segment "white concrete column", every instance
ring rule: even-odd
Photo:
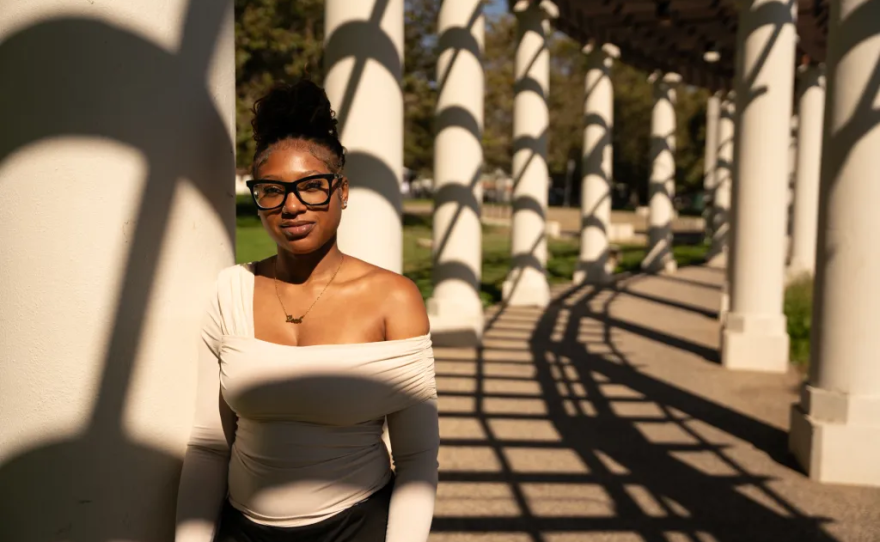
[[[480,182],[483,158],[482,147],[484,81],[482,58],[485,25],[481,0],[444,0],[440,8],[438,26],[440,49],[437,70],[439,93],[436,113],[437,131],[434,161],[434,189],[433,268],[434,292],[428,304],[433,340],[436,345],[476,346],[482,336],[483,308],[479,295],[482,257],[481,248],[481,214],[482,191]]]
[[[604,44],[600,47],[587,46],[588,64],[586,77],[584,143],[582,159],[581,224],[580,258],[573,277],[575,284],[606,284],[614,271],[609,256],[609,230],[611,225],[612,169],[613,89],[610,73],[613,60],[619,57],[619,49],[611,44]]]
[[[798,81],[798,139],[796,163],[791,254],[788,272],[790,277],[814,273],[816,253],[820,168],[822,147],[822,131],[825,101],[825,83],[824,66],[800,66]]]
[[[722,335],[722,364],[728,368],[780,372],[787,371],[789,358],[785,316],[782,312],[786,250],[786,229],[788,181],[788,153],[793,91],[796,31],[794,6],[787,0],[749,0],[741,9],[739,28],[744,30],[736,88],[736,104],[739,123],[736,130],[737,163],[734,172],[735,199],[733,225],[730,297],[730,307]]]
[[[788,158],[788,189],[786,195],[786,225],[785,264],[787,269],[790,262],[792,247],[793,230],[794,224],[795,186],[797,158],[798,152],[798,131],[799,121],[798,116],[795,112],[790,119],[790,128]]]
[[[235,76],[232,2],[192,2],[188,0],[60,3],[54,0],[30,0],[6,5],[0,21],[0,112],[5,128],[0,140],[0,253],[0,489],[0,540],[155,541],[174,539],[177,485],[195,401],[197,356],[201,324],[219,270],[233,264]]]
[[[655,73],[650,77],[654,87],[654,102],[652,114],[651,137],[651,158],[652,166],[649,184],[649,201],[648,242],[647,253],[641,267],[648,272],[674,272],[677,267],[672,251],[672,222],[675,215],[673,201],[675,190],[675,167],[676,121],[675,108],[676,92],[672,85],[681,81],[679,74],[669,73],[663,74]]]
[[[712,243],[709,255],[709,265],[719,268],[727,267],[728,260],[728,240],[730,232],[730,219],[732,196],[735,123],[735,97],[733,93],[728,93],[722,100],[719,107],[719,116],[715,138],[716,152],[714,179],[712,217]]]
[[[545,270],[547,251],[545,227],[549,185],[549,176],[547,164],[547,146],[549,119],[547,101],[549,89],[549,52],[547,48],[547,37],[550,31],[549,20],[559,15],[554,3],[547,0],[535,1],[519,0],[512,6],[517,18],[517,44],[515,64],[515,83],[512,172],[514,181],[512,231],[512,268],[502,287],[502,297],[510,306],[546,306],[551,298]]]
[[[704,163],[704,175],[703,186],[705,197],[705,205],[704,218],[707,225],[707,236],[711,238],[714,225],[714,206],[713,202],[715,190],[715,172],[717,164],[717,150],[718,122],[721,104],[721,92],[716,92],[709,96],[706,107],[706,117]]]
[[[799,403],[792,410],[790,447],[811,478],[825,482],[880,486],[880,353],[880,281],[880,253],[875,248],[880,216],[876,209],[880,194],[880,123],[877,116],[878,76],[880,69],[880,3],[875,0],[832,1],[827,58],[828,87],[821,172],[818,255],[816,272],[810,376]]]
[[[402,83],[404,19],[404,0],[325,0],[325,89],[339,120],[340,138],[347,151],[345,172],[350,184],[350,199],[339,229],[339,246],[344,252],[395,272],[402,272],[402,198],[400,188],[403,170],[403,113]]]

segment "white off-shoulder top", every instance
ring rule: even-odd
[[[224,498],[255,523],[285,527],[315,524],[349,508],[383,487],[392,478],[392,465],[382,436],[383,422],[387,419],[396,479],[390,503],[387,542],[424,542],[428,539],[437,484],[438,423],[433,354],[429,335],[394,341],[338,345],[286,346],[255,339],[253,321],[254,267],[250,264],[231,267],[221,272],[203,329],[198,372],[197,408],[180,483],[176,542],[211,542]]]

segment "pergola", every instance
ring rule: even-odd
[[[14,524],[84,540],[165,540],[172,506],[157,505],[176,483],[194,399],[192,367],[204,305],[219,270],[234,263],[234,21],[232,0],[187,0],[61,3],[51,0],[6,3],[0,23],[0,104],[9,127],[0,138],[0,231],[4,231],[0,289],[1,459],[34,476],[12,480],[27,493],[10,497],[38,503]],[[552,301],[546,275],[547,150],[549,73],[548,35],[554,27],[583,43],[588,65],[584,119],[580,259],[571,281],[582,288],[604,288],[615,281],[609,263],[614,89],[608,72],[617,60],[649,70],[654,87],[648,253],[641,266],[646,273],[676,273],[671,251],[675,161],[675,93],[680,82],[714,90],[707,106],[706,188],[712,193],[712,260],[707,264],[726,276],[721,362],[729,370],[787,371],[789,342],[782,307],[786,276],[815,273],[813,353],[810,376],[791,412],[790,447],[813,479],[880,486],[880,251],[874,250],[880,215],[880,0],[514,0],[510,5],[518,24],[515,70],[511,268],[502,293],[506,306],[544,308]],[[403,68],[404,0],[325,0],[325,86],[338,115],[352,189],[338,237],[342,251],[394,271],[402,270]],[[435,141],[434,294],[427,306],[436,344],[479,345],[485,321],[480,303],[484,20],[481,0],[444,0],[439,15],[438,98]],[[792,115],[798,114],[792,240],[787,242]]]
[[[735,70],[736,40],[741,2],[733,0],[558,0],[559,17],[555,24],[556,28],[584,44],[594,41],[618,45],[627,63],[648,71],[659,70],[681,74],[686,83],[715,90],[729,90],[732,86]],[[828,27],[829,5],[828,0],[793,0],[797,5],[796,18],[799,56],[806,55],[815,62],[824,62]]]

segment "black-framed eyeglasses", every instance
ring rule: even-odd
[[[323,206],[329,203],[334,189],[339,186],[339,182],[334,186],[333,181],[341,179],[341,175],[333,173],[326,173],[309,176],[293,182],[283,182],[272,180],[250,180],[245,183],[250,190],[256,205],[260,210],[272,210],[282,207],[291,191],[306,206]]]

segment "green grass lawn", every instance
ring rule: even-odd
[[[432,265],[431,248],[421,245],[420,240],[432,240],[432,218],[428,215],[405,215],[403,238],[403,273],[417,284],[425,300],[432,295],[431,275]],[[501,286],[510,266],[510,234],[508,229],[483,226],[483,254],[480,296],[486,306],[499,302],[501,298]],[[246,200],[240,203],[237,221],[237,262],[260,260],[275,253],[275,246],[264,231],[258,219],[249,208]],[[547,266],[548,278],[551,283],[564,283],[570,281],[577,263],[579,254],[579,240],[568,238],[548,240],[549,256]],[[708,248],[704,245],[674,246],[674,255],[680,267],[703,262]],[[645,254],[644,246],[623,246],[617,272],[638,271],[639,265]]]

